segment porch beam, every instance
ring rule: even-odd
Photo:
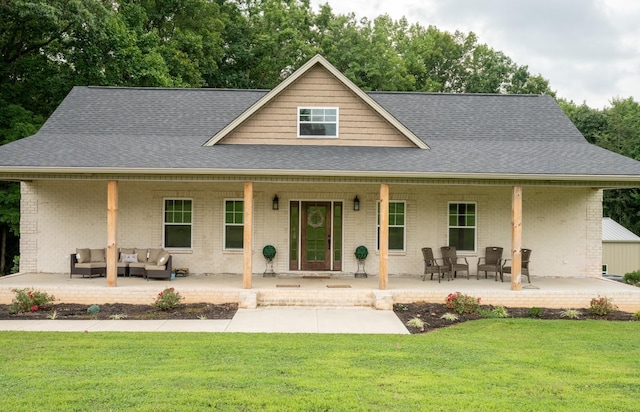
[[[521,290],[521,286],[522,242],[522,186],[514,186],[512,189],[512,217],[511,215],[512,224],[511,271],[511,290],[517,291]]]
[[[389,244],[388,240],[389,232],[389,188],[388,184],[381,184],[380,189],[380,219],[379,250],[379,289],[386,290],[388,285],[388,254]]]
[[[243,220],[244,224],[243,237],[243,289],[251,289],[252,285],[252,241],[253,205],[253,182],[244,182],[244,209]]]
[[[117,251],[117,228],[118,206],[118,180],[109,180],[107,187],[107,254],[106,259],[107,271],[107,287],[117,287],[117,260],[118,256]]]

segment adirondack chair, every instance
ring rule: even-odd
[[[448,246],[446,247],[441,247],[441,250],[444,261],[444,263],[450,267],[450,270],[453,274],[456,278],[459,271],[467,271],[467,279],[469,279],[469,265],[466,257],[458,257],[456,249],[454,246]]]
[[[428,274],[432,275],[431,276],[431,280],[433,280],[433,274],[437,274],[439,283],[441,282],[441,279],[446,273],[447,277],[447,281],[451,280],[451,274],[450,267],[444,264],[443,260],[434,258],[432,248],[426,247],[422,249],[424,260],[425,267],[424,270],[423,281],[425,281]],[[440,260],[441,263],[436,262]]]
[[[482,270],[485,274],[485,278],[488,278],[488,272],[495,272],[495,280],[497,281],[502,269],[502,261],[503,247],[486,247],[485,252],[485,257],[478,257],[477,270],[477,279],[479,279],[479,275]]]
[[[520,250],[522,254],[521,271],[521,275],[527,277],[529,283],[531,283],[530,280],[529,268],[530,258],[532,252],[531,249],[524,249],[524,248]],[[503,275],[512,273],[512,266],[506,266],[506,263],[512,259],[505,259],[502,266],[501,275],[501,280],[504,281]]]

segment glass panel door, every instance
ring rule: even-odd
[[[331,265],[330,247],[331,241],[331,204],[328,202],[303,202],[301,218],[302,219],[301,248],[301,270],[331,270]]]

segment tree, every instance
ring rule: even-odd
[[[226,1],[218,0],[226,20],[223,35],[223,52],[218,64],[219,70],[208,77],[208,84],[215,87],[250,88],[273,88],[285,77],[299,67],[318,51],[311,40],[312,34],[310,29],[314,16],[308,0],[244,0]]]
[[[607,118],[604,112],[600,110],[591,108],[584,103],[578,107],[573,101],[569,102],[563,99],[556,99],[559,105],[590,144],[601,144],[601,142],[609,132],[609,126]]]
[[[0,182],[0,276],[6,274],[10,268],[7,265],[7,260],[11,261],[16,254],[19,253],[18,243],[19,237],[19,230],[20,212],[19,208],[20,198],[20,184],[9,182]]]
[[[415,79],[415,87],[416,91],[439,92],[450,92],[462,90],[462,83],[463,71],[460,65],[468,45],[467,36],[457,30],[454,34],[442,32],[432,25],[426,28],[418,24],[413,24],[408,29],[407,34],[398,45],[398,51],[404,57],[406,66]],[[471,32],[469,37],[474,36]]]
[[[590,108],[584,104],[578,106],[574,103],[559,99],[558,103],[575,125],[589,142],[634,159],[640,160],[640,105],[631,98],[624,99],[616,98],[611,101],[611,107],[600,110]],[[603,214],[615,220],[636,234],[640,235],[640,190],[635,189],[604,190],[603,209]]]
[[[611,101],[611,107],[604,110],[608,125],[608,132],[599,141],[599,145],[629,157],[640,160],[640,105],[631,98],[624,99],[616,98]],[[640,189],[618,189],[605,191],[604,198],[604,213],[640,236]]]

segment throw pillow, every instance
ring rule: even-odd
[[[105,249],[90,249],[91,262],[105,262],[106,258]]]
[[[170,253],[165,251],[160,255],[159,259],[158,257],[157,265],[161,266],[162,265],[166,265],[170,256]]]
[[[135,248],[120,248],[120,253],[123,254],[132,254],[136,253],[134,249]]]
[[[138,255],[134,253],[135,254],[121,254],[121,261],[124,263],[134,263],[138,262]]]
[[[148,263],[152,264],[156,264],[157,263],[160,256],[164,251],[163,249],[155,249],[151,248],[153,249],[149,249]]]
[[[147,261],[147,249],[140,249],[136,248],[135,251],[135,252],[138,256],[138,262],[142,263],[146,263]]]
[[[86,248],[87,249],[76,249],[78,263],[89,263],[91,260],[91,256],[90,249]]]

